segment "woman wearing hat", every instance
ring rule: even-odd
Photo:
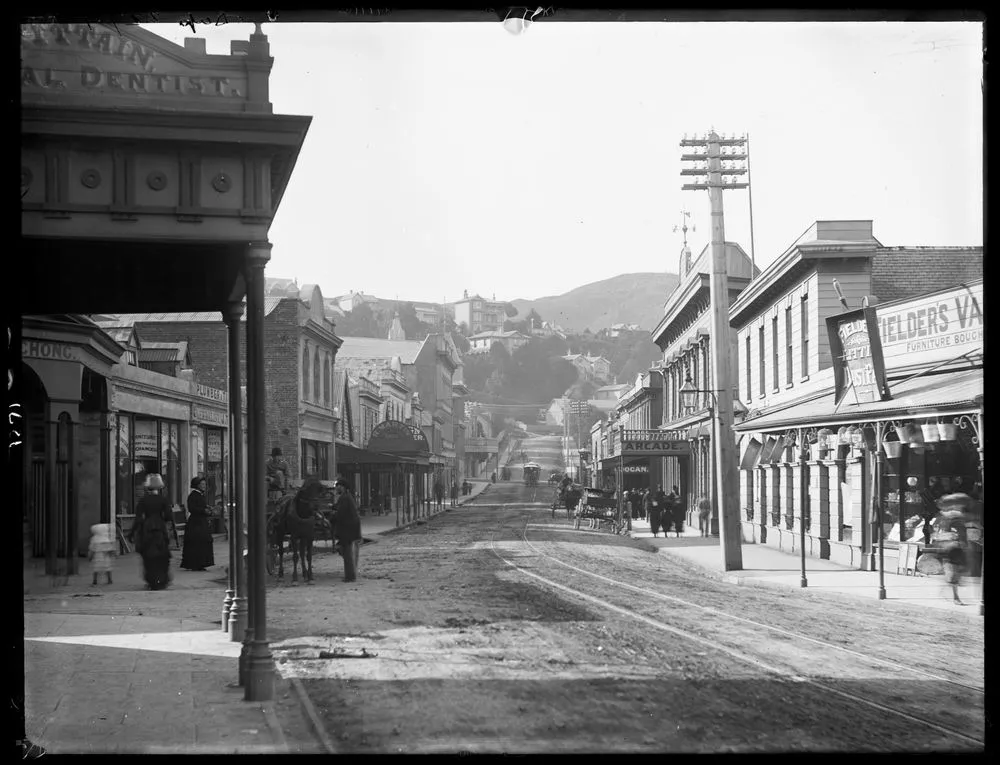
[[[143,562],[143,575],[149,589],[154,590],[165,589],[169,582],[169,561],[170,557],[168,528],[172,520],[170,507],[165,497],[160,493],[164,486],[162,478],[159,474],[152,473],[147,475],[145,483],[146,494],[139,500],[136,509],[136,517],[132,535]]]
[[[197,477],[191,480],[191,491],[187,499],[187,510],[189,514],[186,522],[181,567],[188,570],[203,571],[214,564],[213,540],[210,530],[205,491],[207,483],[205,478]]]

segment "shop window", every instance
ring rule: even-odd
[[[329,444],[325,443],[307,440],[301,440],[301,459],[302,477],[314,477],[320,480],[329,480]]]
[[[117,514],[132,514],[133,482],[132,463],[131,418],[126,415],[118,416],[118,443],[117,447],[116,496],[118,504]]]
[[[181,482],[181,456],[179,423],[120,414],[118,418],[118,433],[116,482],[117,512],[121,514],[134,514],[136,504],[145,492],[144,485],[147,474],[160,473],[164,482],[163,495],[172,503],[183,501],[186,494]]]

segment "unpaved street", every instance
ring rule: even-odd
[[[982,622],[959,614],[811,592],[765,590],[725,583],[637,540],[571,529],[563,514],[554,519],[540,491],[534,504],[529,490],[513,482],[493,486],[480,501],[363,547],[359,583],[340,582],[340,560],[322,552],[315,562],[318,582],[314,587],[285,585],[269,591],[268,616],[272,646],[282,676],[300,680],[333,747],[340,752],[839,751],[976,751],[984,735]]]

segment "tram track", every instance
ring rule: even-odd
[[[502,522],[490,537],[490,551],[507,566],[547,587],[588,603],[607,613],[623,616],[690,643],[708,649],[781,680],[798,684],[894,718],[976,746],[984,746],[984,737],[961,732],[974,720],[982,720],[983,686],[946,677],[934,672],[905,665],[785,628],[764,623],[600,574],[548,553],[527,538],[527,526],[511,529],[516,541],[531,553],[527,556],[504,557],[496,545],[496,537],[505,530]],[[901,697],[886,690],[884,700],[874,686],[863,695],[832,685],[875,679],[878,672],[888,673],[887,678],[905,677],[934,685],[935,695],[946,708],[960,711],[946,719],[950,725],[899,703]],[[818,651],[828,659],[822,665],[832,676],[810,676]],[[768,650],[747,651],[747,646],[767,646]],[[918,699],[910,704],[918,707],[926,700]]]

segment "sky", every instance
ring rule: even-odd
[[[983,242],[983,157],[982,24],[879,22],[560,23],[542,20],[517,36],[492,23],[264,23],[274,61],[269,91],[275,114],[312,115],[312,123],[269,235],[273,248],[267,275],[318,284],[326,298],[358,290],[387,299],[438,302],[460,300],[464,290],[500,300],[536,299],[627,272],[677,272],[682,220],[689,221],[688,242],[696,256],[711,240],[708,192],[681,190],[681,136],[716,132],[749,135],[751,190],[724,191],[725,239],[739,243],[762,269],[779,256],[817,219],[871,219],[875,237],[885,246],[981,246]],[[253,24],[189,27],[175,23],[142,25],[178,44],[191,35],[206,38],[208,53],[228,54],[230,39],[249,39]]]

